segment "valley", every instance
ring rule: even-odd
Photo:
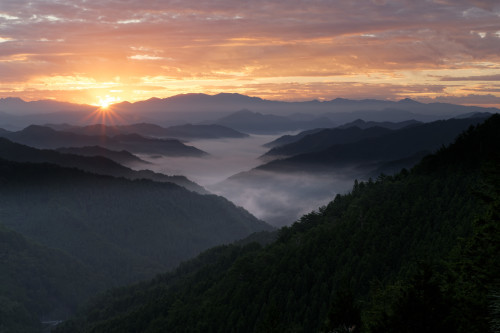
[[[287,330],[297,326],[320,331],[323,327],[318,318],[304,313],[304,304],[314,304],[321,318],[328,318],[335,307],[346,302],[339,293],[321,298],[318,291],[337,290],[365,303],[372,279],[384,279],[384,289],[401,282],[411,289],[409,280],[419,274],[412,258],[424,253],[437,260],[452,260],[453,240],[478,231],[469,218],[489,206],[470,196],[472,184],[483,177],[470,154],[479,154],[477,162],[486,167],[495,162],[494,129],[499,119],[485,109],[461,109],[466,113],[435,117],[426,113],[413,119],[418,110],[402,111],[401,121],[391,121],[386,109],[372,110],[369,120],[358,119],[360,112],[342,111],[328,121],[322,121],[324,114],[311,115],[287,114],[282,110],[276,115],[237,111],[226,115],[206,113],[204,120],[194,124],[173,123],[166,125],[145,122],[124,124],[48,123],[0,130],[0,235],[4,241],[0,256],[11,274],[0,275],[12,292],[4,287],[4,308],[13,307],[12,315],[0,308],[0,314],[12,328],[38,333],[41,324],[57,332],[99,331],[108,332],[132,324],[116,303],[130,294],[134,301],[125,301],[123,309],[150,319],[151,293],[163,295],[165,302],[159,305],[173,321],[180,319],[162,307],[175,309],[179,316],[186,316],[184,308],[171,300],[181,294],[197,316],[208,327],[208,318],[223,310],[214,304],[212,310],[197,307],[185,293],[192,283],[208,286],[223,303],[242,302],[224,292],[225,284],[243,296],[255,288],[256,281],[287,294],[275,285],[281,284],[297,292],[286,296],[288,304],[281,304],[274,291],[266,291],[274,300],[266,302],[256,290],[254,298],[247,294],[252,310],[266,313],[265,318],[249,317],[260,328],[275,326]],[[321,280],[325,273],[324,263],[300,253],[321,251],[331,246],[323,259],[333,262],[340,271],[330,272],[334,281]],[[273,306],[289,313],[292,308],[301,309],[303,325],[278,316],[272,319]],[[90,307],[112,312],[80,316],[68,321],[91,298]],[[395,222],[393,232],[386,231],[371,203],[381,207],[384,218]],[[381,250],[382,235],[389,237],[392,251],[401,251],[401,257]],[[402,242],[413,231],[423,238],[406,249]],[[414,223],[424,223],[425,217],[437,224],[438,234]],[[429,210],[421,219],[403,227],[401,219],[413,221],[425,205]],[[197,296],[211,303],[210,292],[200,287]],[[328,304],[330,308],[322,308],[311,300],[313,294]],[[424,201],[426,187],[430,188],[437,202]],[[445,177],[432,180],[441,168],[453,170]],[[295,255],[309,273],[300,272],[296,262],[287,262]],[[160,320],[153,327],[176,327],[174,323]],[[393,258],[381,268],[376,268],[382,256]],[[277,278],[287,271],[293,286]],[[230,272],[239,272],[239,280],[250,289],[242,288]],[[256,271],[268,272],[270,280],[261,280]],[[380,310],[374,302],[359,311]],[[228,120],[246,125],[232,129]],[[92,297],[107,290],[112,293],[97,299]],[[71,293],[75,282],[81,286],[79,293]],[[457,212],[451,215],[440,208],[445,206]],[[359,269],[370,272],[367,277],[359,276]],[[158,291],[171,286],[179,292]],[[478,151],[467,145],[477,146],[479,140],[482,148]],[[456,227],[449,224],[454,218],[460,221]],[[373,238],[369,246],[359,240]],[[242,97],[231,94],[231,103]],[[66,273],[67,268],[73,270],[79,277]],[[283,249],[284,263],[277,259]],[[235,321],[244,322],[235,311]],[[376,321],[363,319],[374,327]],[[375,229],[365,230],[365,222]],[[471,175],[460,168],[470,168]],[[432,252],[444,253],[438,258]]]
[[[176,0],[0,0],[0,333],[499,333],[500,327],[500,0],[437,0],[415,1],[377,0],[214,1]]]

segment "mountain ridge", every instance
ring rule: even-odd
[[[57,333],[68,332],[186,331],[223,332],[383,332],[387,333],[414,332],[486,332],[496,325],[490,319],[491,307],[499,304],[490,297],[497,290],[500,271],[500,232],[498,221],[500,210],[500,198],[498,166],[500,162],[500,116],[496,115],[462,133],[453,143],[426,157],[411,170],[404,170],[392,176],[381,175],[376,181],[355,182],[350,193],[336,196],[333,201],[306,215],[290,227],[281,228],[275,241],[264,247],[256,243],[243,246],[218,247],[204,253],[196,259],[147,283],[113,291],[90,304],[80,316],[58,327]]]
[[[371,99],[354,100],[342,98],[336,98],[329,100],[287,101],[271,100],[234,93],[221,93],[213,95],[199,93],[181,94],[163,98],[151,98],[147,100],[132,102],[123,102],[110,105],[111,109],[122,110],[126,108],[135,111],[139,111],[149,107],[150,111],[197,111],[201,108],[209,111],[226,111],[233,112],[240,109],[256,107],[253,111],[264,112],[273,107],[281,111],[287,107],[291,113],[297,108],[302,110],[309,108],[313,110],[324,110],[324,106],[342,108],[346,111],[350,111],[366,109],[380,110],[385,108],[404,107],[407,111],[425,108],[432,109],[433,111],[444,110],[448,112],[453,108],[463,110],[487,110],[497,113],[500,109],[492,107],[488,108],[436,102],[424,103],[407,98],[396,101]],[[8,112],[7,103],[14,103],[27,106],[34,106],[38,103],[60,105],[59,108],[66,106],[90,108],[94,110],[98,108],[96,106],[49,100],[45,100],[26,102],[21,99],[1,98],[0,103],[0,111]]]
[[[67,124],[46,124],[46,126],[57,130],[89,135],[106,135],[137,134],[149,137],[171,138],[184,139],[207,139],[230,138],[243,138],[249,136],[245,133],[239,132],[231,128],[215,124],[202,125],[196,124],[187,124],[165,127],[156,124],[146,123],[137,123],[128,125],[112,125],[98,124],[83,126],[74,126]]]
[[[74,168],[101,175],[106,175],[116,177],[122,177],[130,179],[147,179],[162,182],[172,182],[189,190],[204,194],[208,193],[204,188],[183,176],[176,175],[172,176],[161,174],[148,170],[144,170],[136,171],[131,169],[103,156],[84,156],[72,153],[65,153],[65,151],[73,151],[75,150],[65,148],[57,151],[45,149],[38,149],[28,146],[12,142],[5,138],[0,138],[0,158],[14,162],[45,163],[55,164],[64,167]]]
[[[21,130],[14,132],[0,133],[0,135],[12,141],[38,148],[54,148],[71,147],[94,146],[96,145],[113,150],[126,150],[135,153],[144,153],[163,154],[169,156],[185,156],[198,157],[207,156],[207,153],[195,147],[184,144],[176,139],[161,139],[145,137],[138,134],[118,134],[109,137],[105,134],[97,135],[89,135],[63,131],[58,131],[46,126],[35,125],[31,125]]]

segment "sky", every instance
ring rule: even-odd
[[[273,0],[164,0],[0,0],[0,97],[19,97],[25,100],[51,99],[96,105],[124,101],[136,101],[156,97],[162,98],[183,93],[208,93],[233,92],[275,100],[299,101],[316,99],[329,100],[339,97],[355,99],[372,98],[396,100],[409,97],[424,102],[439,102],[500,107],[500,0]]]

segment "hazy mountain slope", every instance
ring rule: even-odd
[[[201,111],[208,113],[232,112],[236,110],[247,109],[263,113],[272,113],[278,115],[287,115],[306,112],[318,115],[326,112],[345,113],[360,111],[380,111],[386,109],[398,109],[403,111],[429,115],[453,115],[470,112],[483,112],[488,111],[497,112],[498,109],[440,103],[420,103],[410,99],[405,99],[398,101],[377,100],[373,99],[357,100],[352,100],[341,98],[325,101],[286,102],[280,101],[274,101],[232,93],[221,93],[216,95],[196,94],[182,94],[162,99],[156,98],[133,103],[123,103],[112,106],[114,109],[124,111],[139,111],[144,113],[146,110],[156,115],[166,114],[187,113]],[[379,119],[379,121],[390,120],[389,119]]]
[[[177,123],[196,122],[211,123],[236,111],[245,109],[262,114],[269,114],[286,117],[306,113],[315,117],[325,119],[321,125],[321,121],[312,126],[298,128],[333,127],[324,125],[328,121],[339,124],[352,121],[361,118],[367,121],[404,121],[413,119],[426,122],[450,118],[462,114],[476,112],[500,112],[495,108],[486,108],[440,103],[421,103],[408,99],[398,101],[376,100],[372,99],[362,100],[351,100],[340,98],[328,101],[317,101],[293,102],[273,101],[237,94],[219,94],[215,95],[193,94],[184,94],[162,99],[155,98],[145,101],[133,103],[123,103],[112,107],[121,112],[138,112],[142,115],[154,118],[163,123]],[[242,131],[250,132],[241,128],[228,126]]]
[[[5,129],[1,128],[0,129],[0,134],[7,134],[11,132]]]
[[[354,167],[370,167],[370,164],[386,163],[392,160],[401,159],[423,151],[431,152],[453,141],[459,133],[470,126],[481,122],[484,118],[469,118],[465,119],[453,119],[423,124],[391,132],[381,136],[350,143],[333,145],[321,151],[301,154],[284,159],[273,161],[257,168],[263,170],[270,170],[279,172],[335,169],[349,166]],[[321,136],[317,142],[322,142]]]
[[[1,111],[15,115],[30,115],[40,113],[51,113],[63,111],[66,112],[81,112],[83,111],[90,112],[96,109],[95,106],[56,101],[54,100],[43,100],[27,102],[19,98],[8,97],[6,98],[0,98],[0,111]]]
[[[264,114],[247,110],[242,110],[231,114],[216,121],[215,123],[249,133],[275,133],[305,129],[310,129],[320,127],[332,127],[336,124],[326,118],[319,118],[314,120],[304,121],[299,121],[290,119],[284,116],[280,116],[269,114]]]
[[[47,164],[16,163],[0,160],[0,208],[2,224],[46,246],[62,249],[98,271],[110,277],[117,283],[128,282],[149,277],[167,267],[171,267],[211,246],[236,240],[256,231],[270,229],[268,225],[260,221],[241,208],[236,207],[224,198],[212,195],[200,195],[170,183],[157,183],[145,180],[135,181],[91,174]]]
[[[2,332],[40,332],[42,327],[41,321],[61,320],[76,312],[77,306],[93,295],[111,286],[110,279],[93,270],[61,251],[47,248],[33,242],[19,234],[6,228],[0,224],[0,318]]]
[[[380,127],[394,130],[416,125],[421,124],[421,122],[414,120],[410,120],[398,122],[391,122],[387,121],[383,122],[369,121],[365,121],[361,119],[357,119],[353,121],[342,125],[336,128],[342,128],[357,127],[361,129],[364,129],[372,127]]]
[[[349,328],[355,332],[451,332],[484,332],[489,330],[488,299],[499,273],[500,227],[497,222],[500,211],[500,153],[500,117],[496,116],[459,137],[454,144],[425,159],[410,172],[406,171],[391,177],[382,177],[375,182],[355,183],[351,193],[337,196],[334,201],[303,218],[291,227],[281,229],[275,243],[263,248],[256,244],[243,247],[219,247],[208,252],[174,272],[157,278],[151,282],[112,292],[92,304],[81,317],[60,327],[58,332],[152,332],[165,331],[188,332],[309,332],[332,331]]]
[[[171,126],[166,128],[155,124],[143,123],[137,123],[139,124],[121,125],[114,126],[110,125],[98,124],[83,126],[73,126],[65,124],[52,124],[46,125],[54,129],[88,135],[105,135],[112,136],[122,134],[138,134],[149,137],[180,138],[185,139],[202,138],[206,139],[223,138],[242,138],[248,135],[224,126],[218,125],[199,125],[187,124],[175,126]]]
[[[364,139],[367,140],[385,135],[386,135],[392,131],[390,129],[379,127],[371,127],[364,129],[356,127],[350,127],[346,128],[339,128],[325,129],[306,135],[299,139],[291,143],[273,148],[262,156],[264,157],[281,156],[291,156],[306,153],[314,152],[323,150],[331,146],[356,142]]]
[[[83,147],[71,147],[61,148],[55,149],[59,152],[67,154],[71,154],[91,157],[94,156],[101,156],[109,159],[117,163],[124,165],[151,164],[149,162],[145,161],[130,153],[124,150],[120,151],[116,151],[107,149],[99,146],[87,146]]]
[[[403,122],[411,120],[422,122],[430,122],[444,119],[448,119],[461,113],[458,109],[437,109],[430,113],[424,103],[420,108],[415,110],[402,107],[397,105],[381,109],[355,109],[351,111],[328,112],[321,115],[341,124],[348,123],[361,119],[370,122]]]
[[[50,163],[59,165],[65,167],[75,168],[97,174],[118,177],[124,177],[130,179],[148,179],[161,182],[171,182],[184,187],[187,189],[201,193],[206,195],[207,191],[204,188],[182,176],[169,176],[147,170],[135,171],[104,157],[98,156],[83,156],[76,154],[68,154],[50,150],[42,150],[12,142],[4,138],[0,138],[0,158],[11,161],[20,162],[43,163]]]
[[[249,135],[241,132],[240,132],[228,127],[214,124],[208,125],[202,125],[184,124],[186,125],[171,126],[166,129],[168,134],[168,136],[178,138],[203,138],[207,139],[224,138],[243,138]]]
[[[384,122],[366,121],[359,119],[353,121],[340,126],[335,127],[335,129],[344,129],[352,127],[357,127],[361,129],[366,129],[372,127],[380,127],[394,130],[395,129],[399,129],[410,126],[422,123],[414,120],[410,120],[401,122]],[[292,143],[298,141],[306,136],[320,132],[326,128],[318,128],[310,130],[303,131],[295,135],[285,135],[280,137],[275,140],[264,145],[269,148],[273,148],[284,145]]]
[[[206,153],[194,147],[185,145],[176,139],[161,139],[149,138],[136,134],[119,134],[109,137],[103,134],[99,135],[88,135],[62,131],[57,131],[51,128],[37,125],[31,125],[20,131],[8,133],[0,133],[0,135],[12,141],[38,148],[54,148],[67,147],[100,146],[114,150],[126,150],[135,153],[146,153],[161,154],[169,156],[190,156],[197,157],[206,156]]]
[[[299,132],[298,134],[293,135],[289,135],[289,134],[281,136],[278,138],[274,140],[263,145],[264,147],[273,148],[295,142],[308,135],[316,133],[321,131],[325,129],[326,128],[315,128],[317,129],[313,129]]]
[[[223,93],[217,95],[195,94],[183,94],[162,99],[156,98],[132,103],[125,102],[112,105],[109,109],[118,115],[114,120],[123,125],[143,122],[166,125],[164,124],[176,125],[188,123],[211,123],[238,110],[246,109],[265,114],[271,114],[281,116],[292,116],[296,114],[306,114],[338,124],[349,122],[361,118],[367,121],[403,121],[413,119],[420,121],[432,121],[440,119],[446,119],[463,114],[478,112],[498,113],[498,109],[440,103],[421,103],[407,99],[399,101],[376,100],[372,99],[360,100],[351,100],[340,98],[327,101],[318,101],[292,102],[274,101],[237,94]],[[66,122],[73,124],[85,125],[96,122],[98,111],[95,106],[78,105],[51,101],[43,101],[25,102],[16,98],[0,99],[0,124],[7,124],[14,127],[22,128],[31,124],[41,124]],[[320,120],[316,125],[302,128],[332,127],[323,125]]]

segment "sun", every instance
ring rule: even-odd
[[[119,98],[117,98],[113,96],[106,95],[104,98],[100,97],[97,98],[99,98],[99,102],[98,104],[102,109],[106,109],[112,104],[119,101]]]

